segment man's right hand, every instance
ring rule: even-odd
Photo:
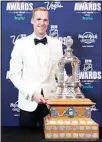
[[[37,93],[34,93],[32,97],[32,101],[33,100],[40,104],[45,104],[46,102],[44,98],[41,94]]]

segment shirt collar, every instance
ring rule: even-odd
[[[47,34],[42,38],[37,36],[33,31],[33,37],[39,39],[39,40],[44,38],[45,37],[47,37]]]

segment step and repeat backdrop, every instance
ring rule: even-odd
[[[19,120],[18,97],[18,91],[9,80],[6,79],[6,73],[9,69],[9,62],[12,50],[16,40],[19,38],[25,37],[33,32],[33,28],[30,22],[33,8],[39,7],[40,6],[45,7],[49,10],[50,18],[50,23],[48,29],[48,35],[59,38],[62,42],[64,46],[65,40],[67,36],[71,36],[74,42],[72,46],[74,55],[76,55],[81,60],[80,73],[80,78],[83,85],[82,90],[86,98],[89,98],[96,103],[96,109],[93,110],[92,114],[92,118],[102,127],[102,109],[101,111],[102,106],[101,77],[101,45],[102,47],[101,40],[101,2],[60,2],[62,1],[48,2],[49,1],[37,2],[18,1],[16,2],[1,2],[1,6],[2,10],[1,14],[2,22],[2,37],[1,35],[2,43],[1,49],[2,61],[2,92],[1,96],[2,110],[2,126],[19,126]]]

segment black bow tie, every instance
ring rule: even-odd
[[[40,40],[35,38],[34,40],[35,44],[36,45],[40,43],[43,43],[45,45],[47,42],[47,38],[45,36],[44,38]]]

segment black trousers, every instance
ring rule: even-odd
[[[37,122],[39,125],[39,127],[43,127],[43,118],[50,113],[49,112],[49,111],[46,105],[44,104],[38,104],[38,106],[36,110],[32,112],[25,111],[20,109],[20,114],[19,121],[20,127],[35,127],[36,129],[37,126]],[[42,96],[43,94],[43,92],[41,91]]]

